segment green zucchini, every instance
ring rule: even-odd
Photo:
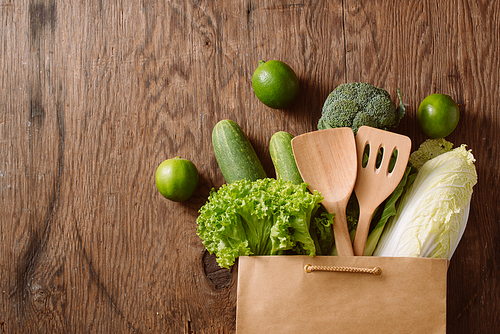
[[[304,182],[300,174],[297,166],[295,160],[292,149],[291,142],[293,135],[284,131],[279,131],[272,136],[270,142],[269,147],[271,158],[276,171],[276,178],[290,181],[295,184],[300,184]]]
[[[218,122],[213,129],[212,136],[212,142],[216,159],[226,183],[230,183],[244,179],[252,181],[267,177],[266,173],[255,151],[247,137],[238,124],[231,120],[226,119]]]

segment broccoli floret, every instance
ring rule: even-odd
[[[454,144],[449,142],[442,138],[436,139],[428,139],[422,143],[416,151],[412,152],[409,158],[409,162],[416,168],[419,170],[427,161],[449,151],[453,150]]]
[[[318,130],[331,128],[344,127],[351,127],[356,135],[360,126],[366,125],[386,130],[392,127],[396,127],[399,123],[405,112],[402,101],[397,109],[393,104],[390,95],[386,90],[379,88],[367,83],[348,83],[340,85],[331,92],[325,102],[322,111],[322,115],[318,123]]]

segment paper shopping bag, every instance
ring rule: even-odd
[[[446,287],[448,259],[374,257],[302,256],[244,256],[239,258],[238,273],[236,334],[277,333],[406,333],[422,333],[429,334],[446,332]]]

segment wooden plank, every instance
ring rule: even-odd
[[[479,3],[467,1],[463,2],[448,1],[432,2],[409,1],[402,7],[388,2],[383,4],[366,1],[353,1],[346,5],[345,18],[347,55],[346,62],[348,81],[366,81],[387,89],[392,96],[396,96],[396,86],[401,88],[407,108],[407,115],[397,130],[410,136],[416,148],[426,138],[418,128],[416,114],[420,101],[431,93],[442,93],[450,95],[460,106],[460,125],[447,139],[457,145],[466,144],[474,153],[479,179],[472,201],[472,207],[467,229],[450,265],[448,277],[448,306],[447,331],[452,333],[494,332],[498,323],[500,287],[491,279],[499,274],[498,255],[500,230],[498,224],[500,218],[497,202],[488,204],[490,195],[496,197],[500,180],[497,167],[500,157],[497,145],[500,141],[498,112],[493,108],[498,102],[498,94],[494,93],[500,79],[498,70],[499,58],[491,53],[498,49],[500,36],[497,19],[500,14],[500,7],[490,2]]]
[[[296,135],[315,129],[326,95],[341,82],[364,81],[386,88],[396,100],[396,87],[401,87],[408,114],[396,131],[410,135],[415,145],[425,139],[415,123],[419,101],[432,92],[448,93],[460,103],[461,122],[449,140],[457,144],[467,143],[477,159],[479,182],[474,194],[469,225],[449,269],[448,294],[448,331],[454,333],[493,332],[498,326],[500,214],[498,210],[499,120],[498,111],[500,6],[495,2],[463,1],[376,3],[365,1],[204,1],[130,1],[114,2],[35,0],[3,0],[0,4],[0,324],[0,332],[112,332],[233,333],[235,328],[236,269],[219,269],[212,256],[207,254],[196,233],[197,210],[204,204],[210,190],[224,183],[211,148],[211,131],[216,122],[227,117],[237,122],[249,136],[269,176],[275,176],[267,146],[272,133],[282,130]],[[280,59],[290,64],[300,78],[302,94],[290,110],[272,110],[261,104],[252,92],[251,76],[259,60]],[[154,171],[162,160],[178,156],[192,160],[200,171],[200,185],[192,200],[176,204],[161,198],[154,185]]]

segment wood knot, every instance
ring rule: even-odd
[[[30,298],[32,302],[36,309],[43,310],[45,310],[47,306],[48,300],[50,297],[50,291],[49,291],[38,284],[30,284],[29,287]]]
[[[232,269],[222,268],[217,264],[215,255],[211,255],[208,251],[205,251],[203,258],[203,262],[204,272],[207,277],[214,285],[215,289],[220,290],[218,289],[223,289],[229,286],[231,282],[232,274]]]

